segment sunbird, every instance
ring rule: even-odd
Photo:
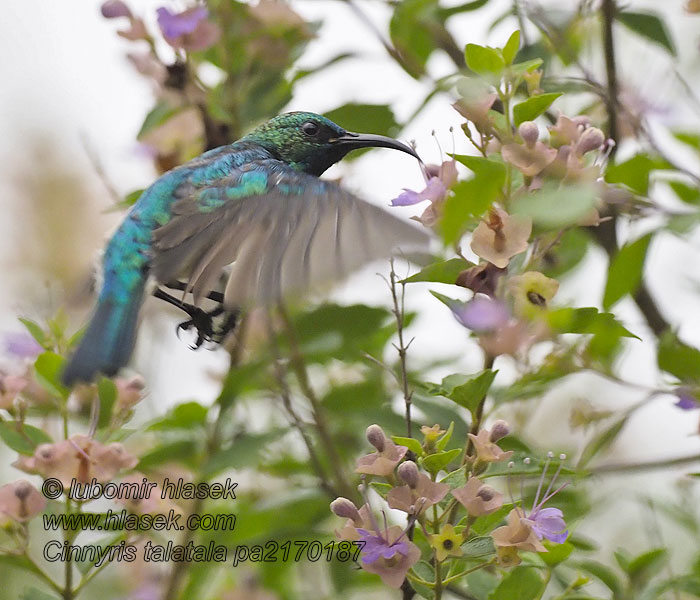
[[[78,346],[62,374],[62,383],[90,382],[100,374],[112,376],[127,364],[135,343],[139,311],[147,291],[167,301],[183,309],[192,319],[180,325],[198,327],[198,346],[203,339],[218,339],[212,328],[212,317],[223,312],[234,316],[241,307],[275,304],[291,291],[301,291],[320,282],[338,278],[372,260],[387,257],[398,247],[426,247],[428,234],[353,195],[336,184],[318,177],[352,150],[371,147],[393,148],[421,160],[413,148],[387,136],[351,133],[324,117],[310,112],[292,112],[276,116],[232,144],[215,148],[164,174],[143,192],[105,247],[102,263],[102,285],[94,313]],[[188,304],[160,289],[160,285],[192,294],[194,304]],[[196,305],[205,296],[220,302],[222,307],[207,314]],[[231,269],[223,293],[213,290],[227,267]]]

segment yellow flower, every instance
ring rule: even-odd
[[[461,545],[463,541],[461,534],[457,533],[451,524],[446,524],[441,530],[439,534],[434,534],[430,536],[430,540],[431,546],[436,550],[436,557],[439,562],[444,561],[448,556],[458,557],[462,555],[462,550]]]
[[[558,290],[559,284],[556,280],[548,278],[540,272],[530,271],[518,276],[511,278],[508,283],[508,287],[514,301],[514,313],[518,316],[531,319],[535,318],[540,315],[542,310],[546,308],[549,302],[554,296]]]

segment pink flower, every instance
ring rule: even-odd
[[[402,460],[408,449],[404,446],[395,445],[391,440],[386,437],[382,429],[377,425],[371,425],[367,430],[366,435],[368,440],[378,451],[362,457],[357,460],[357,465],[355,472],[359,473],[382,476],[386,476],[391,474],[398,463]]]
[[[490,486],[486,485],[476,477],[470,477],[465,486],[452,490],[452,494],[466,509],[470,516],[480,516],[492,513],[500,508],[503,504],[503,495]]]
[[[15,521],[26,522],[43,511],[46,505],[46,500],[30,483],[25,480],[17,480],[17,481],[0,486],[0,514],[6,515]]]
[[[67,440],[51,444],[43,444],[37,447],[33,456],[21,458],[14,463],[16,467],[30,473],[37,473],[44,477],[53,477],[59,479],[67,489],[74,478],[81,483],[89,482],[94,478],[101,482],[110,481],[120,470],[133,468],[138,462],[137,458],[126,450],[121,443],[113,443],[106,446],[88,436],[77,434]]]
[[[500,268],[505,268],[509,263],[512,257],[525,251],[528,247],[528,242],[532,229],[532,223],[530,219],[525,217],[510,216],[504,210],[493,207],[489,213],[487,221],[481,221],[473,233],[470,247],[475,254]]]
[[[429,507],[435,505],[445,497],[449,490],[449,485],[435,482],[430,479],[425,473],[418,473],[415,485],[406,485],[392,488],[387,495],[387,501],[390,507],[396,509],[401,510],[407,514],[417,516],[425,511]],[[408,461],[402,465],[412,462]]]

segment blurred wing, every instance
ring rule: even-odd
[[[356,197],[334,184],[293,170],[280,161],[264,160],[248,163],[225,177],[202,187],[189,183],[179,187],[171,221],[154,232],[153,272],[158,281],[164,282],[184,277],[196,300],[214,288],[223,268],[233,264],[225,292],[225,304],[231,308],[251,303],[270,304],[290,292],[304,290],[319,283],[335,280],[371,261],[389,257],[399,248],[407,250],[426,247],[429,237],[425,232]]]

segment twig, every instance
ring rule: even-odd
[[[390,264],[391,268],[390,275],[390,287],[393,304],[393,313],[397,322],[398,345],[394,345],[398,352],[401,366],[401,382],[405,406],[405,416],[407,428],[407,437],[412,437],[412,430],[411,411],[413,390],[409,390],[406,360],[407,351],[413,339],[406,345],[404,341],[405,296],[405,283],[401,283],[401,293],[397,295],[397,280],[394,265],[394,260],[391,259]]]
[[[216,419],[209,429],[206,442],[205,460],[219,449],[221,440],[221,427],[228,413],[227,409],[220,407]],[[169,579],[168,585],[163,595],[163,600],[173,600],[177,597],[181,581],[191,563],[183,561],[174,562]],[[234,345],[229,351],[230,358],[229,371],[237,367],[239,363],[244,337],[243,333],[246,319],[242,318],[239,324],[239,331]],[[186,528],[181,545],[186,546],[195,538],[195,529]],[[198,497],[194,501],[190,514],[201,513],[204,505],[204,498]]]
[[[688,456],[679,457],[672,459],[661,459],[637,463],[612,463],[607,465],[603,465],[589,470],[589,473],[595,475],[601,475],[637,472],[690,464],[697,462],[700,463],[700,454],[696,454]]]
[[[343,471],[342,462],[334,443],[320,403],[309,381],[304,358],[301,352],[291,320],[284,307],[280,302],[278,310],[290,344],[290,363],[294,371],[302,392],[311,405],[314,421],[322,444],[327,452],[329,461],[332,466],[338,487],[343,495],[348,496],[353,495],[352,488],[346,479]]]
[[[314,448],[312,442],[307,433],[303,422],[292,406],[290,390],[286,380],[286,374],[282,365],[280,353],[272,323],[272,314],[268,312],[267,319],[268,331],[268,335],[273,358],[275,376],[280,390],[280,395],[284,407],[293,423],[294,426],[299,432],[307,449],[312,467],[319,479],[320,485],[332,499],[337,498],[340,494],[329,484],[329,480]]]

